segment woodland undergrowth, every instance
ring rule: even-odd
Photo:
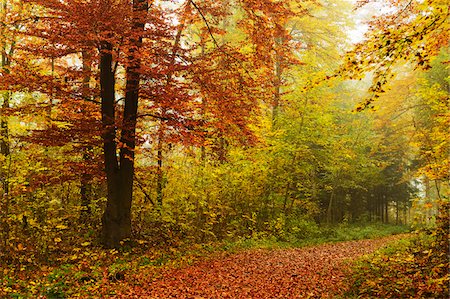
[[[449,288],[450,278],[449,269],[449,217],[450,202],[441,203],[440,212],[436,220],[436,229],[431,230],[427,229],[421,230],[411,238],[404,239],[359,261],[349,274],[348,284],[349,290],[345,297],[352,298],[447,298],[450,293]]]

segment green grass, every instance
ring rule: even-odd
[[[411,231],[410,227],[403,225],[398,225],[378,223],[360,224],[341,224],[334,226],[321,226],[311,223],[311,227],[306,229],[302,232],[297,231],[285,233],[277,236],[260,234],[249,238],[242,238],[236,241],[224,243],[227,245],[221,245],[225,249],[240,249],[263,248],[277,248],[300,247],[320,244],[325,243],[356,240],[378,238],[395,234],[407,233]]]

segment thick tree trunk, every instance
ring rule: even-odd
[[[115,137],[116,133],[115,126],[114,95],[114,74],[112,68],[112,61],[111,44],[106,44],[101,54],[100,69],[100,75],[102,99],[102,118],[105,131],[104,138],[105,169],[107,178],[108,195],[106,208],[103,217],[102,240],[105,247],[118,247],[121,241],[131,237],[131,208],[133,192],[134,162],[136,139],[135,134],[136,130],[139,93],[141,60],[138,52],[141,47],[145,23],[144,19],[148,6],[148,0],[133,0],[134,17],[132,25],[133,36],[129,40],[128,66],[126,68],[126,88],[120,140],[122,145],[120,148],[119,161],[117,161]]]
[[[102,242],[107,247],[117,247],[121,240],[130,236],[123,229],[120,199],[119,194],[119,165],[117,159],[116,152],[117,146],[115,140],[116,135],[115,120],[115,80],[112,65],[113,61],[112,50],[112,45],[106,42],[101,46],[100,61],[100,76],[101,98],[101,112],[102,112],[104,164],[107,186],[107,202],[102,221]]]

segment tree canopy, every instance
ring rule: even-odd
[[[367,221],[406,223],[412,221],[410,206],[426,214],[437,209],[437,199],[445,200],[449,182],[448,5],[444,0],[406,1],[350,1],[204,0],[169,1],[127,0],[1,0],[0,15],[1,56],[0,77],[0,157],[2,253],[26,247],[30,254],[43,256],[70,244],[91,242],[115,249],[132,240],[151,242],[206,242],[256,235],[273,235],[283,240],[311,235],[319,225]],[[362,41],[352,44],[348,34],[359,8],[375,5],[381,12],[368,21],[368,29]]]

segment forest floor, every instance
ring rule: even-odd
[[[86,246],[64,253],[60,251],[49,255],[47,261],[22,256],[14,263],[0,267],[0,298],[39,298],[54,299],[77,298],[178,298],[190,298],[194,299],[209,298],[321,298],[348,299],[350,293],[346,293],[354,283],[350,280],[357,259],[386,246],[409,240],[413,234],[399,234],[379,238],[327,243],[291,248],[280,247],[260,248],[253,246],[249,249],[237,247],[225,248],[208,247],[192,245],[190,249],[172,248],[162,251],[152,247],[131,247],[127,250],[107,250],[94,246]],[[393,268],[395,273],[389,273],[395,277],[397,269]],[[362,277],[367,276],[363,270]]]
[[[121,281],[114,298],[189,298],[197,299],[206,298],[341,298],[347,287],[344,279],[352,261],[363,255],[371,253],[388,244],[405,237],[405,235],[396,235],[376,239],[341,242],[325,244],[301,248],[287,249],[257,249],[247,250],[235,253],[225,253],[209,259],[202,259],[191,265],[186,265],[175,268],[171,267],[160,269],[149,268],[150,271],[140,271],[127,276]]]

